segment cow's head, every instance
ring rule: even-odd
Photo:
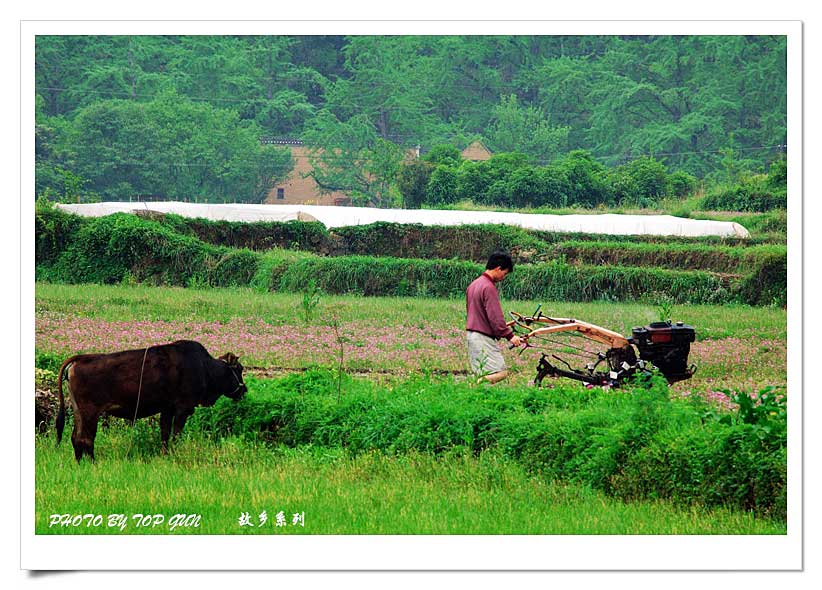
[[[218,358],[222,361],[226,363],[232,376],[232,390],[224,394],[231,399],[237,400],[241,399],[247,391],[247,387],[244,383],[242,374],[243,368],[239,361],[239,357],[230,352]]]

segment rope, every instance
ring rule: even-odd
[[[142,384],[144,368],[147,355],[147,353],[150,347],[146,347],[141,367],[140,379],[139,382],[137,398],[134,417],[132,421],[132,426],[136,425],[136,420],[140,401]]]
[[[129,444],[126,456],[130,456],[133,446],[136,422],[141,394],[143,375],[147,353],[150,347],[146,347],[142,363],[136,404],[134,416],[132,420],[132,434],[129,440]]]

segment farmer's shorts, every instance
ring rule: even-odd
[[[471,369],[476,375],[486,375],[496,373],[505,370],[506,366],[501,350],[497,341],[490,337],[478,332],[471,331],[467,331],[467,344]]]

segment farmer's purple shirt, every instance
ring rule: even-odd
[[[496,339],[503,338],[510,340],[513,336],[513,330],[506,325],[495,283],[485,271],[481,276],[474,280],[468,287],[466,291],[467,319],[466,330],[479,332]]]

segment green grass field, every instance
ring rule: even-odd
[[[99,460],[95,464],[74,462],[70,443],[55,448],[53,437],[36,438],[36,533],[41,534],[589,534],[786,534],[786,525],[732,511],[676,508],[662,502],[623,503],[584,487],[547,482],[524,472],[520,466],[489,452],[476,457],[462,453],[436,457],[418,452],[392,456],[372,452],[352,457],[340,450],[317,448],[270,448],[228,438],[217,442],[186,436],[169,456],[139,452],[130,442],[130,430],[123,425],[98,433]],[[51,514],[103,514],[101,526],[49,526]],[[201,514],[200,527],[169,529],[169,519],[176,514]],[[156,527],[138,526],[134,514],[163,514],[165,521]],[[106,526],[109,514],[126,514],[129,522],[123,530]],[[245,511],[255,526],[240,526],[239,519]],[[281,511],[287,516],[285,526],[276,526],[276,514]],[[294,513],[304,514],[304,526],[292,524]],[[269,521],[260,525],[260,513],[266,511]]]
[[[158,455],[156,425],[143,420],[134,430],[113,419],[114,426],[98,432],[96,465],[74,463],[70,441],[55,449],[53,431],[36,438],[36,531],[43,534],[107,534],[105,527],[48,527],[51,514],[164,514],[201,514],[201,527],[173,531],[179,534],[786,534],[786,523],[758,518],[744,512],[676,506],[663,502],[622,502],[585,487],[546,481],[491,449],[474,456],[457,449],[436,456],[417,452],[394,454],[368,452],[354,456],[339,448],[272,446],[236,438],[210,440],[197,433],[186,434],[170,456]],[[460,374],[468,367],[463,350],[464,302],[456,300],[322,296],[314,309],[305,309],[301,294],[261,293],[251,289],[189,289],[141,286],[58,285],[38,283],[35,292],[37,356],[58,361],[74,353],[135,348],[188,336],[203,341],[215,356],[229,349],[241,354],[244,363],[260,372],[337,366],[336,345],[342,346],[344,370],[369,378],[400,382],[431,369]],[[785,309],[695,305],[673,307],[671,315],[698,328],[691,360],[701,366],[693,380],[674,385],[672,392],[709,392],[725,387],[756,391],[763,385],[786,385],[787,326]],[[530,314],[540,302],[544,313],[582,319],[629,335],[631,327],[659,320],[660,309],[640,304],[503,301],[503,308]],[[525,386],[532,378],[537,355],[516,357],[506,351],[513,373],[508,386]],[[241,527],[237,519],[246,511],[256,524],[263,510],[270,520],[262,527]],[[123,533],[168,533],[167,523],[157,528],[128,526]],[[291,514],[305,512],[305,527],[291,525]],[[279,510],[288,516],[288,526],[276,527],[273,520]],[[333,336],[332,321],[341,326],[342,335]]]
[[[221,354],[230,350],[240,355],[246,366],[270,370],[288,370],[337,365],[341,346],[345,369],[403,378],[426,370],[462,374],[467,370],[463,339],[465,316],[463,300],[340,296],[321,295],[318,305],[306,315],[301,294],[262,293],[246,288],[222,289],[193,289],[139,286],[59,285],[40,283],[36,284],[37,352],[68,356],[80,352],[103,352],[166,342],[182,337],[201,340],[212,353]],[[787,382],[787,311],[782,308],[741,306],[675,305],[668,311],[671,319],[684,321],[696,327],[697,341],[692,347],[690,360],[700,368],[692,380],[674,385],[675,391],[707,393],[723,389],[744,388],[753,391],[767,385],[785,386]],[[634,303],[578,303],[503,300],[503,310],[532,313],[540,303],[545,315],[578,318],[630,336],[631,329],[660,319],[662,311],[653,305]],[[511,382],[524,385],[532,380],[539,355],[535,349],[518,354],[505,353],[512,372]],[[335,334],[332,324],[336,321],[340,332]]]

